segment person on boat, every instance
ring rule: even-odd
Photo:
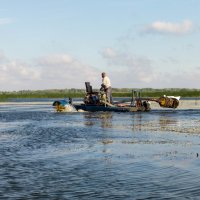
[[[102,75],[102,85],[101,85],[104,90],[105,91],[108,102],[108,103],[112,103],[112,92],[111,83],[109,78],[104,71],[103,73],[102,71],[101,77]]]

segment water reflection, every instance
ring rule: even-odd
[[[101,113],[99,117],[100,117],[101,121],[101,127],[104,128],[112,128],[112,117],[113,117],[112,113],[107,112],[105,113]]]
[[[180,127],[184,124],[183,120],[181,120],[177,118],[170,114],[165,114],[165,115],[156,113],[158,114],[155,115],[154,113],[153,115],[145,113],[135,113],[137,114],[133,114],[131,120],[132,120],[132,124],[130,124],[131,130],[134,131],[164,131],[168,129],[174,129]]]
[[[136,113],[138,114],[133,114],[132,117],[132,130],[135,131],[141,131],[142,130],[142,126],[143,116],[141,113]]]
[[[112,112],[103,112],[93,113],[89,112],[89,113],[84,114],[85,122],[83,123],[87,126],[92,126],[96,125],[100,123],[100,126],[103,128],[112,128],[113,114]]]
[[[143,113],[139,112],[135,113],[124,113],[126,114],[107,112],[98,112],[94,113],[84,113],[84,125],[89,126],[94,126],[98,125],[102,128],[110,128],[128,130],[132,130],[133,132],[149,130],[154,131],[163,131],[170,128],[172,129],[176,127],[180,127],[183,122],[179,119],[170,114],[164,114],[166,115],[161,114],[151,115],[148,113]]]
[[[156,112],[142,113],[109,113],[105,112],[89,113],[57,113],[44,111],[44,106],[36,106],[27,109],[19,108],[17,112],[13,109],[9,109],[5,110],[0,126],[0,177],[0,199],[76,199],[193,199],[199,199],[200,194],[199,189],[200,185],[199,180],[199,167],[200,163],[199,156],[199,135],[189,134],[187,133],[200,133],[200,115],[199,110],[180,111],[174,112],[161,110]],[[172,130],[185,131],[187,127],[193,130],[181,134]]]
[[[168,127],[174,127],[178,125],[178,120],[173,117],[167,116],[160,116],[159,121],[159,126],[160,130],[166,130],[166,127],[170,128]]]

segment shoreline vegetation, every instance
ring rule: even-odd
[[[12,98],[69,98],[67,97],[76,98],[82,98],[84,97],[86,93],[85,89],[77,89],[71,88],[73,89],[60,89],[40,90],[31,90],[11,91],[12,92],[6,91],[0,91],[0,101],[5,101]],[[140,96],[143,97],[159,97],[164,95],[169,96],[176,96],[187,97],[200,98],[200,89],[172,88],[155,89],[151,88],[144,88],[140,89],[136,88],[132,89],[128,88],[114,88],[113,87],[112,92],[113,97],[132,97],[132,91],[140,91]],[[96,89],[92,90],[95,91],[99,91]]]

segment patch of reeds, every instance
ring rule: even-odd
[[[4,92],[0,92],[0,101],[6,101],[7,99],[16,98],[65,98],[69,97],[74,98],[82,98],[84,97],[86,93],[84,89],[65,89],[61,90],[39,90],[35,91],[27,90],[22,91]],[[112,92],[112,96],[115,97],[132,97],[132,91],[136,91],[137,94],[140,90],[140,96],[143,97],[159,97],[164,95],[171,96],[191,97],[195,97],[200,98],[200,89],[184,89],[186,88],[180,89],[173,88],[165,89],[154,89],[150,88],[134,89],[130,89],[124,88],[120,89],[116,88],[113,88]]]

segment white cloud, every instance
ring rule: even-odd
[[[99,88],[101,83],[101,71],[87,64],[83,63],[79,60],[67,54],[63,54],[51,55],[38,58],[32,64],[17,60],[11,60],[1,53],[0,56],[0,91],[15,90],[24,90],[47,89],[81,88],[85,88],[84,82],[89,81],[94,88]],[[193,70],[175,73],[174,72],[163,73],[158,70],[154,70],[153,66],[154,62],[146,57],[137,56],[121,52],[111,48],[106,49],[108,50],[102,52],[102,54],[108,63],[108,67],[106,71],[111,78],[112,86],[116,88],[121,88],[125,87],[132,88],[142,88],[146,87],[159,88],[166,88],[175,87],[186,88],[184,87],[196,88],[200,88],[199,82],[200,72],[198,67]]]
[[[16,60],[10,60],[6,58],[0,62],[0,75],[1,73],[0,80],[0,89],[1,91],[10,90],[29,89],[34,83],[40,79],[40,74],[36,69],[35,71],[34,67],[26,63]]]
[[[38,60],[37,66],[39,66],[41,70],[41,75],[42,79],[48,82],[51,81],[53,89],[54,88],[58,87],[71,88],[80,88],[84,87],[84,82],[87,81],[96,83],[100,76],[100,72],[95,68],[91,66],[82,63],[78,60],[74,58],[67,54],[60,54],[56,55],[53,55],[40,58]]]
[[[107,48],[103,50],[102,53],[103,57],[107,58],[111,58],[116,56],[116,53],[114,49],[110,48]]]
[[[170,34],[177,34],[179,35],[189,33],[194,30],[194,24],[189,20],[184,20],[184,21],[180,23],[176,23],[160,21],[153,22],[153,23],[147,26],[146,27],[144,31],[146,33],[153,33]]]
[[[6,58],[3,52],[0,51],[0,63],[5,61]]]
[[[73,61],[72,57],[70,55],[66,54],[58,54],[56,55],[51,55],[39,58],[38,61],[40,65],[44,65],[44,66],[48,65],[49,66],[54,65],[54,66],[56,65],[71,64]]]
[[[17,77],[23,80],[24,79],[32,80],[36,80],[40,78],[40,75],[34,68],[27,64],[19,61],[14,61],[16,60],[8,62],[5,66],[6,71],[8,72],[9,70],[9,75],[13,77]]]
[[[52,55],[41,57],[35,60],[34,63],[27,63],[17,60],[9,60],[8,58],[0,60],[0,91],[11,90],[26,90],[45,89],[50,89],[79,88],[84,88],[85,86],[84,82],[89,81],[95,87],[99,87],[101,81],[100,72],[95,68],[88,65],[82,63],[76,59],[67,54],[56,55]]]
[[[194,70],[189,70],[191,71],[182,71],[178,73],[160,73],[159,79],[154,83],[151,84],[155,85],[156,83],[156,82],[160,84],[159,87],[160,88],[164,88],[162,87],[169,88],[200,88],[199,78],[200,76],[200,72],[198,72]],[[186,75],[187,73],[187,77]]]
[[[113,87],[135,87],[147,84],[156,78],[153,72],[153,70],[151,66],[153,62],[149,59],[145,57],[138,56],[127,54],[129,53],[117,51],[111,48],[107,48],[102,52],[102,56],[105,58],[108,63],[110,67],[109,73],[113,80],[112,79],[113,85]]]
[[[112,83],[113,87],[143,88],[149,87],[154,88],[200,88],[199,80],[200,74],[199,68],[193,70],[187,71],[175,71],[175,70],[167,72],[163,72],[158,69],[155,70],[153,67],[154,61],[151,60],[145,57],[131,55],[127,53],[123,53],[115,50],[111,48],[109,48],[111,52],[115,52],[115,56],[109,56],[109,54],[105,55],[107,51],[103,51],[102,55],[107,61],[109,66],[108,73],[111,78]]]
[[[9,18],[0,18],[0,25],[8,24],[12,23],[13,20]]]

